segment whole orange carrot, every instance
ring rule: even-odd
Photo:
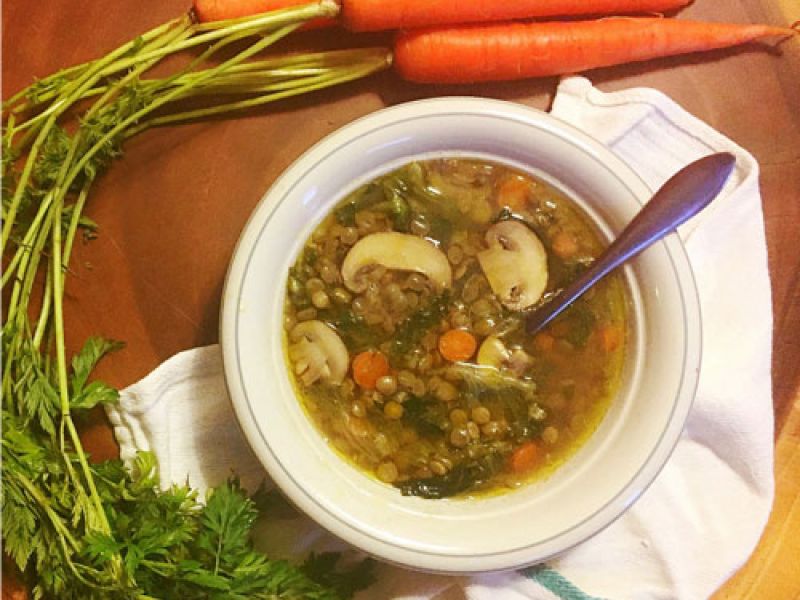
[[[240,18],[280,9],[308,4],[313,0],[193,0],[193,6],[195,14],[200,22],[208,22]],[[303,26],[308,29],[319,27],[330,26],[337,22],[333,19],[317,19]]]
[[[433,25],[453,25],[466,23],[502,21],[525,18],[560,16],[626,14],[669,11],[685,6],[691,0],[473,0],[342,0],[342,18],[345,26],[352,31],[370,31],[411,28]]]
[[[501,2],[494,0],[341,0],[344,26],[354,31],[371,31],[410,28],[432,25],[450,25],[475,22],[503,21],[512,19],[554,16],[624,14],[656,12],[674,10],[685,6],[691,0],[505,0]],[[195,12],[201,22],[206,22],[243,17],[306,3],[311,0],[194,0]],[[321,20],[317,23],[333,24],[332,20]]]
[[[573,73],[595,68],[737,45],[768,36],[787,36],[797,33],[794,29],[759,25],[739,25],[652,18],[610,18],[593,21],[532,23],[512,23],[424,29],[402,32],[395,41],[395,66],[404,78],[416,82],[439,83],[464,83],[486,81],[508,80]]]

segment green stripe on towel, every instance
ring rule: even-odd
[[[586,594],[576,586],[559,573],[546,565],[537,565],[521,571],[523,574],[549,591],[563,600],[602,600],[602,599]]]

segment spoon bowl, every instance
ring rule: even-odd
[[[735,157],[729,153],[716,153],[692,162],[672,176],[654,195],[591,267],[547,303],[533,310],[526,318],[526,332],[534,334],[550,322],[603,277],[659,240],[705,208],[720,192],[735,166]]]

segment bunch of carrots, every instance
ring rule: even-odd
[[[398,30],[394,45],[394,66],[404,79],[424,83],[464,83],[518,79],[574,73],[596,68],[733,46],[768,37],[787,38],[798,32],[799,21],[788,28],[757,24],[747,25],[690,21],[663,18],[661,13],[678,11],[691,0],[340,0],[340,18],[318,19],[308,25],[312,28],[340,25],[354,32]],[[194,12],[201,22],[234,19],[304,3],[308,0],[194,0]],[[633,14],[650,16],[612,16]],[[570,20],[552,20],[566,17]]]

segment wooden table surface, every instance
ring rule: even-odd
[[[371,79],[246,114],[240,118],[148,132],[128,143],[125,155],[96,185],[88,213],[101,225],[100,238],[79,248],[67,289],[67,322],[72,347],[94,333],[128,342],[127,349],[102,364],[101,375],[116,386],[131,384],[177,351],[217,341],[218,311],[223,278],[235,241],[250,212],[275,177],[313,143],[351,120],[385,106],[417,98],[461,94],[500,98],[546,109],[556,88],[556,79],[463,87],[428,87],[406,84],[389,72]],[[800,253],[800,39],[782,45],[782,56],[758,46],[595,71],[588,75],[604,91],[645,85],[659,89],[753,153],[760,163],[774,309],[773,375],[776,497],[772,516],[754,556],[714,597],[786,600],[800,597]],[[102,55],[120,43],[185,11],[188,0],[81,0],[48,0],[44,2],[9,0],[3,3],[3,98],[55,69]],[[798,0],[697,0],[680,17],[735,22],[763,22],[784,26],[800,18]],[[83,433],[96,458],[113,456],[117,450],[107,424],[100,418]],[[354,37],[338,32],[315,33],[305,41],[319,48],[387,42],[385,35]]]

